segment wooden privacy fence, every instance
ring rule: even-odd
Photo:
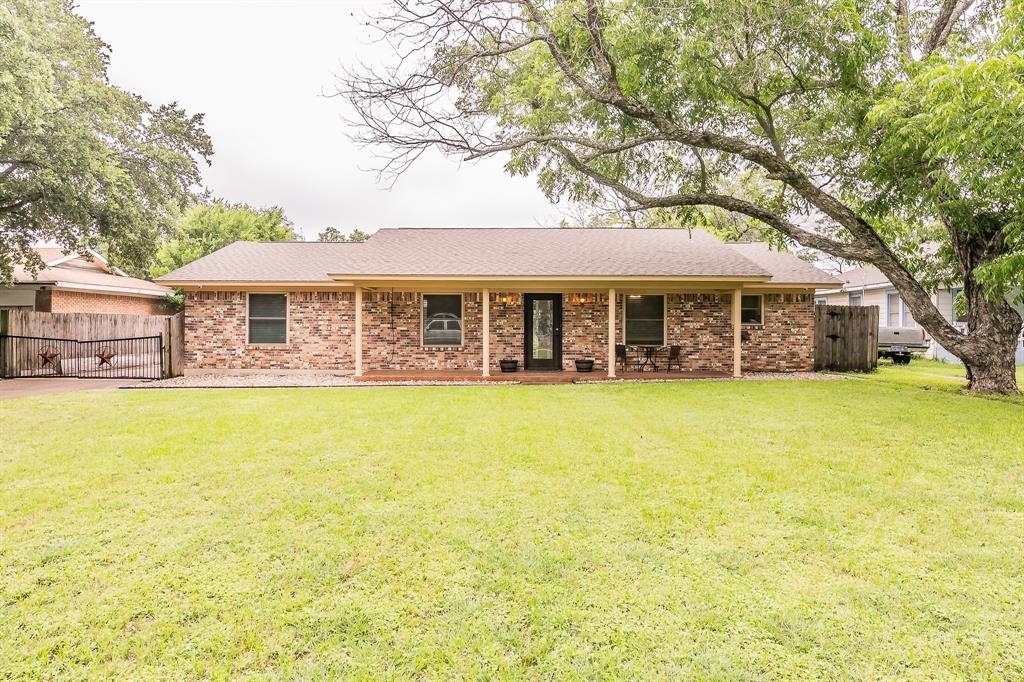
[[[878,306],[815,305],[815,370],[852,371],[871,371],[877,367],[879,311]]]
[[[73,340],[87,342],[161,337],[163,357],[162,363],[164,377],[181,375],[184,364],[184,322],[182,313],[171,316],[152,316],[84,313],[49,313],[19,310],[0,310],[0,336],[42,339]],[[11,376],[6,368],[33,362],[35,354],[30,344],[8,344],[8,353],[29,353],[34,357],[0,357],[0,376]]]

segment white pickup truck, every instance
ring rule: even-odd
[[[878,358],[890,358],[895,364],[909,364],[913,354],[923,354],[930,348],[930,339],[923,328],[917,327],[879,327],[878,344]]]

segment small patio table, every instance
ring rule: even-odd
[[[649,364],[656,373],[658,370],[658,355],[668,347],[663,346],[653,346],[641,346],[638,350],[642,350],[644,354],[643,362],[638,364],[638,370],[642,373]]]

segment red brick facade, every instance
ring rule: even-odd
[[[352,337],[354,328],[354,295],[350,292],[293,292],[288,295],[288,343],[282,346],[247,344],[247,301],[245,292],[188,292],[186,296],[185,327],[186,369],[291,369],[354,370]]]
[[[368,292],[363,295],[363,370],[387,369],[391,370],[414,369],[432,370],[447,369],[480,369],[482,364],[482,316],[481,307],[482,295],[478,292],[463,293],[462,297],[463,305],[463,342],[461,346],[422,346],[421,341],[421,319],[422,301],[421,294],[414,292]]]
[[[763,325],[746,327],[742,345],[742,368],[746,371],[812,371],[814,364],[814,311],[813,296],[808,294],[765,294],[763,298]]]
[[[145,315],[165,315],[169,313],[161,307],[162,299],[150,297],[123,295],[114,295],[62,289],[42,289],[37,291],[35,308],[37,312],[66,313],[76,312]]]
[[[282,346],[247,346],[246,294],[242,292],[189,292],[186,298],[185,321],[187,365],[190,369],[287,369],[354,370],[354,294],[350,292],[306,292],[290,292],[288,304],[288,343]],[[482,296],[480,291],[463,293],[463,341],[460,347],[426,347],[421,344],[422,293],[378,291],[363,294],[362,337],[363,370],[428,370],[449,369],[480,370],[482,365]],[[742,365],[745,371],[806,371],[813,368],[813,296],[809,293],[765,293],[763,324],[744,326]],[[666,295],[666,345],[680,345],[682,370],[732,372],[731,294],[703,293],[672,293]],[[573,369],[576,358],[594,358],[597,370],[607,368],[608,293],[575,292],[563,294],[563,368]],[[523,295],[492,293],[490,303],[490,360],[492,373],[497,373],[499,359],[515,358],[524,366]],[[616,340],[623,342],[623,297],[616,301]]]

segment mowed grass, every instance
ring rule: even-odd
[[[896,365],[888,360],[880,360],[877,371],[871,373],[859,375],[860,377],[887,383],[931,389],[942,389],[950,391],[959,391],[967,385],[965,366],[962,365],[914,357],[909,365]],[[1024,389],[1024,366],[1018,364],[1016,371],[1017,384]],[[1019,402],[1020,398],[1009,398]]]
[[[505,679],[1024,678],[1024,410],[1020,405],[862,380],[821,382],[715,382],[558,386],[129,391],[60,395],[0,402],[0,670],[14,678]]]

